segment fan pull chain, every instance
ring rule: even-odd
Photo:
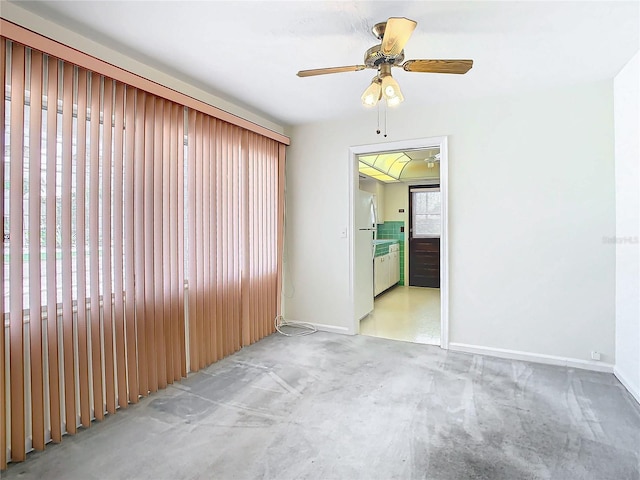
[[[380,104],[383,102],[378,102],[377,107],[377,125],[376,134],[380,134],[381,133],[380,124],[380,116],[381,118],[380,109]],[[384,134],[383,132],[384,137],[387,137],[387,107],[388,106],[384,105]]]
[[[387,107],[385,103],[384,116],[384,136],[386,139],[387,135]]]

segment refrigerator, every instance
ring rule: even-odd
[[[358,321],[373,311],[374,303],[374,282],[373,261],[375,250],[374,243],[377,225],[377,218],[376,205],[373,194],[360,190],[357,195],[355,209],[355,263],[354,290],[355,316]]]

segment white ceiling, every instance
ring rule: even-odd
[[[474,59],[473,69],[465,75],[410,73],[395,68],[392,73],[401,85],[407,104],[424,104],[526,91],[612,78],[639,48],[639,1],[584,2],[478,1],[467,2],[297,1],[293,2],[217,1],[50,1],[34,2],[20,1],[15,4],[219,96],[224,97],[284,125],[291,125],[355,114],[362,111],[360,96],[374,75],[373,70],[303,78],[296,77],[297,70],[360,64],[365,50],[378,42],[369,31],[373,25],[392,16],[403,16],[417,21],[418,25],[405,50],[406,59]]]

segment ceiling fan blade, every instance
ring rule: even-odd
[[[464,74],[473,67],[473,60],[408,60],[401,66],[405,71],[412,72],[437,73]]]
[[[391,17],[386,23],[384,35],[382,41],[381,48],[383,55],[396,55],[400,53],[408,41],[418,22],[405,18]]]
[[[297,76],[304,77],[320,75],[338,73],[357,71],[363,70],[367,67],[364,65],[355,65],[351,66],[334,67],[317,69],[307,70],[302,70],[297,73]]]

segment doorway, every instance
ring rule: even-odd
[[[395,197],[404,188],[403,198],[405,202],[404,208],[386,208],[387,211],[404,214],[396,217],[384,218],[378,227],[380,243],[385,243],[386,238],[394,238],[393,230],[400,228],[403,232],[402,236],[405,248],[400,260],[402,267],[402,281],[376,297],[373,312],[360,323],[360,319],[354,318],[353,333],[372,334],[372,324],[376,324],[374,336],[412,341],[419,343],[438,344],[443,348],[448,348],[448,332],[447,231],[446,226],[447,158],[446,137],[433,138],[356,147],[350,148],[350,156],[353,163],[351,189],[352,203],[360,188],[359,158],[372,155],[405,152],[414,160],[418,159],[424,150],[431,150],[431,158],[434,151],[438,154],[439,176],[426,179],[414,176],[406,182],[392,181],[384,184]],[[429,259],[437,258],[436,281],[435,286],[428,288],[414,286],[410,280],[409,237],[410,224],[409,217],[409,188],[439,188],[441,229],[438,250],[429,252]],[[353,272],[354,260],[354,242],[352,242],[351,261],[352,270],[351,281],[352,294],[362,287],[355,284]],[[429,213],[419,213],[416,218],[422,221],[428,218],[433,225],[433,217],[420,217],[419,215],[430,215],[437,207],[433,204]],[[416,162],[401,167],[406,171],[414,167]],[[424,320],[428,316],[429,322],[415,322],[417,316]],[[388,155],[379,161],[385,160],[388,167],[391,163]],[[433,280],[434,272],[433,267],[427,276]],[[420,160],[431,164],[425,158]],[[403,329],[407,335],[403,338]],[[391,168],[388,172],[394,175]]]

